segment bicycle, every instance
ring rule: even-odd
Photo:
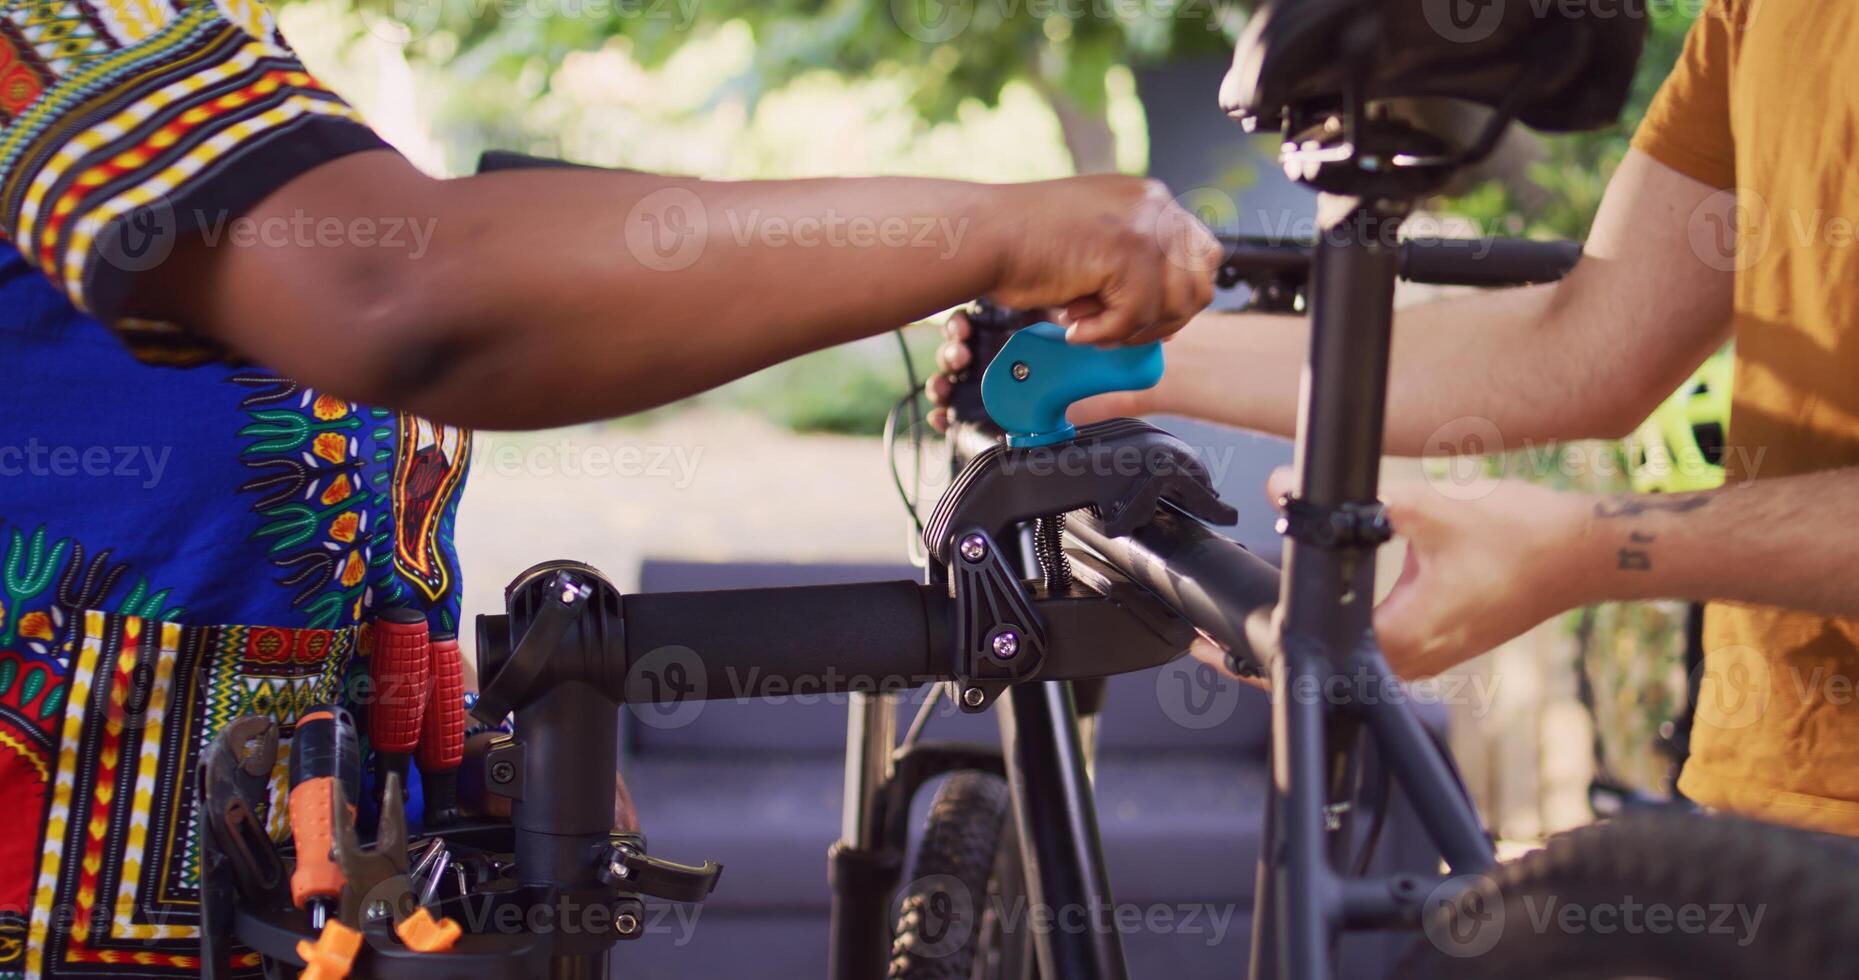
[[[1541,856],[1502,868],[1448,756],[1401,700],[1298,698],[1283,691],[1396,684],[1374,644],[1369,618],[1376,550],[1392,533],[1375,495],[1396,278],[1473,286],[1549,281],[1569,271],[1580,251],[1568,243],[1399,241],[1395,234],[1412,203],[1489,150],[1513,118],[1548,129],[1599,126],[1617,113],[1638,41],[1638,20],[1555,16],[1538,24],[1512,4],[1493,42],[1391,60],[1359,17],[1416,12],[1417,1],[1308,0],[1264,5],[1242,40],[1226,100],[1245,121],[1284,124],[1287,166],[1342,207],[1314,245],[1229,240],[1224,278],[1252,282],[1258,303],[1295,310],[1307,299],[1314,332],[1297,437],[1298,491],[1283,502],[1284,572],[1209,528],[1234,518],[1190,448],[1154,425],[1124,418],[1069,430],[1064,405],[1084,393],[1149,377],[1156,368],[1141,350],[1103,357],[1068,347],[1015,311],[983,310],[979,376],[958,393],[954,446],[963,465],[925,525],[926,580],[627,596],[583,562],[545,561],[510,582],[503,613],[477,618],[481,720],[516,719],[470,782],[511,803],[511,818],[446,830],[447,844],[482,857],[472,878],[434,892],[433,909],[469,927],[449,953],[412,953],[393,939],[391,902],[364,903],[362,976],[602,977],[615,943],[636,938],[643,896],[700,902],[718,882],[721,868],[668,863],[611,826],[618,710],[622,704],[775,694],[800,684],[852,696],[844,833],[827,858],[833,889],[830,975],[837,980],[966,975],[1112,980],[1126,975],[1097,833],[1080,718],[1101,678],[1173,661],[1199,632],[1225,647],[1233,668],[1272,680],[1273,782],[1259,867],[1251,974],[1301,979],[1330,976],[1337,935],[1361,929],[1426,930],[1404,969],[1411,975],[1523,976],[1685,972],[1699,954],[1717,975],[1760,977],[1786,970],[1859,972],[1839,940],[1859,904],[1859,886],[1819,873],[1827,852],[1784,831],[1723,819],[1675,825],[1629,820],[1580,833]],[[980,773],[945,790],[926,856],[954,858],[973,892],[1022,889],[1035,906],[1087,910],[1088,928],[1017,935],[983,927],[958,949],[927,956],[905,895],[905,924],[894,932],[890,901],[902,883],[909,802],[933,776]],[[1747,898],[1751,885],[1810,887],[1784,922],[1746,944],[1690,944],[1501,928],[1545,894],[1593,905],[1627,893],[1670,904]],[[210,827],[203,845],[203,970],[214,975],[233,939],[257,951],[274,974],[295,966],[309,920],[262,881],[242,880],[240,854]],[[1365,738],[1438,847],[1453,877],[1353,873],[1351,815]],[[1001,748],[910,736],[896,749],[894,693],[940,683],[963,711],[999,709]],[[1419,94],[1469,99],[1494,109],[1486,129],[1461,148],[1377,110],[1371,100]],[[535,928],[537,909],[598,910],[606,929]],[[1008,434],[1005,442],[979,424],[978,394]],[[994,832],[965,833],[976,813],[994,813]],[[507,909],[527,928],[501,929]]]

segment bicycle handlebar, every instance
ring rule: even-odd
[[[1515,286],[1560,280],[1581,257],[1581,244],[1567,241],[1542,241],[1514,238],[1411,238],[1400,241],[1399,277],[1415,283],[1488,287]],[[1306,241],[1247,236],[1219,236],[1224,252],[1220,273],[1224,286],[1262,279],[1304,279],[1309,273],[1315,244]]]
[[[622,599],[627,669],[625,700],[632,703],[751,698],[901,690],[948,677],[947,597],[942,589],[906,581],[625,595]]]

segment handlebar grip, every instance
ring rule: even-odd
[[[370,674],[375,690],[369,713],[369,735],[372,748],[381,753],[412,753],[419,742],[426,698],[431,676],[428,623],[424,615],[413,609],[396,608],[384,611],[375,624],[375,641],[370,663]]]
[[[1486,239],[1411,239],[1403,244],[1399,273],[1402,278],[1419,283],[1481,287],[1511,286],[1557,281],[1568,273],[1580,259],[1583,250],[1579,243],[1564,241],[1541,241],[1513,238],[1490,238]]]
[[[623,598],[627,671],[623,699],[633,704],[820,694],[851,690],[898,690],[949,677],[946,589],[902,580],[871,583],[628,595]]]
[[[462,656],[456,635],[434,635],[430,642],[432,682],[423,717],[422,731],[414,758],[423,774],[457,768],[462,761],[464,735]]]

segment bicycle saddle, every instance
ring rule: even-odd
[[[1619,0],[1605,9],[1584,5],[1520,3],[1509,0],[1267,0],[1250,19],[1236,46],[1233,64],[1221,87],[1221,107],[1236,118],[1274,120],[1287,108],[1338,103],[1350,79],[1358,79],[1365,98],[1442,98],[1513,110],[1518,121],[1541,131],[1564,132],[1596,128],[1614,122],[1626,99],[1645,32],[1644,0]]]

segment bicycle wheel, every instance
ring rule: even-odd
[[[1034,976],[1029,937],[1019,925],[1025,908],[1019,842],[1009,818],[1009,789],[1000,777],[980,772],[958,772],[945,781],[932,800],[925,830],[912,864],[910,878],[902,893],[888,973],[889,980],[1029,980]]]
[[[1850,847],[1799,831],[1727,817],[1645,812],[1574,831],[1484,878],[1459,895],[1427,901],[1424,937],[1409,955],[1398,975],[1410,978],[1590,978],[1613,977],[1713,978],[1760,980],[1790,976],[1859,977],[1859,862],[1859,840]]]

